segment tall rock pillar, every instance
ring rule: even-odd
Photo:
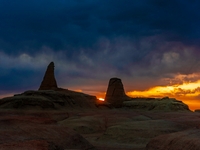
[[[54,62],[51,62],[48,66],[44,76],[43,79],[43,80],[40,86],[39,90],[53,90],[58,88],[57,85],[57,84],[54,73]]]
[[[121,79],[117,78],[111,78],[109,82],[105,98],[105,101],[111,104],[112,106],[117,107],[121,107],[123,103],[123,101],[128,100],[126,99],[130,99],[129,98],[125,93],[123,85]]]

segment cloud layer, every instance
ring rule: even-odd
[[[200,54],[199,50],[200,36],[200,14],[199,10],[200,2],[195,0],[170,0],[166,1],[154,0],[142,0],[137,2],[126,0],[56,0],[58,1],[48,0],[39,1],[31,0],[27,1],[23,0],[16,1],[10,0],[0,0],[0,71],[0,96],[8,93],[21,92],[28,89],[37,89],[43,77],[46,67],[51,61],[55,62],[55,68],[57,80],[59,86],[71,89],[80,90],[87,93],[96,94],[105,92],[110,77],[118,77],[123,80],[126,91],[141,90],[146,90],[157,85],[162,86],[176,84],[181,84],[185,82],[194,82],[199,80],[199,67],[200,63],[199,58]]]

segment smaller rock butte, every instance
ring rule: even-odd
[[[117,78],[111,78],[109,82],[108,87],[105,98],[105,101],[111,104],[112,106],[117,107],[121,107],[124,101],[128,99],[128,97],[125,93],[123,85],[121,79]]]
[[[58,88],[57,85],[57,84],[54,73],[54,62],[51,62],[48,66],[44,76],[43,79],[43,80],[40,86],[39,90],[54,90]]]

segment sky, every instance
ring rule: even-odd
[[[200,23],[200,1],[196,0],[141,0],[137,1],[129,0],[44,0],[0,0],[0,97],[4,97],[10,95],[23,92],[27,90],[37,90],[39,87],[45,72],[47,66],[52,60],[55,64],[55,74],[58,86],[64,88],[79,91],[99,97],[104,97],[108,84],[110,78],[115,77],[122,79],[125,90],[129,96],[136,97],[162,97],[166,96],[173,97],[182,100],[192,108],[200,108]]]

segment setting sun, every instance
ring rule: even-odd
[[[101,101],[104,101],[104,99],[102,98],[97,98]]]

